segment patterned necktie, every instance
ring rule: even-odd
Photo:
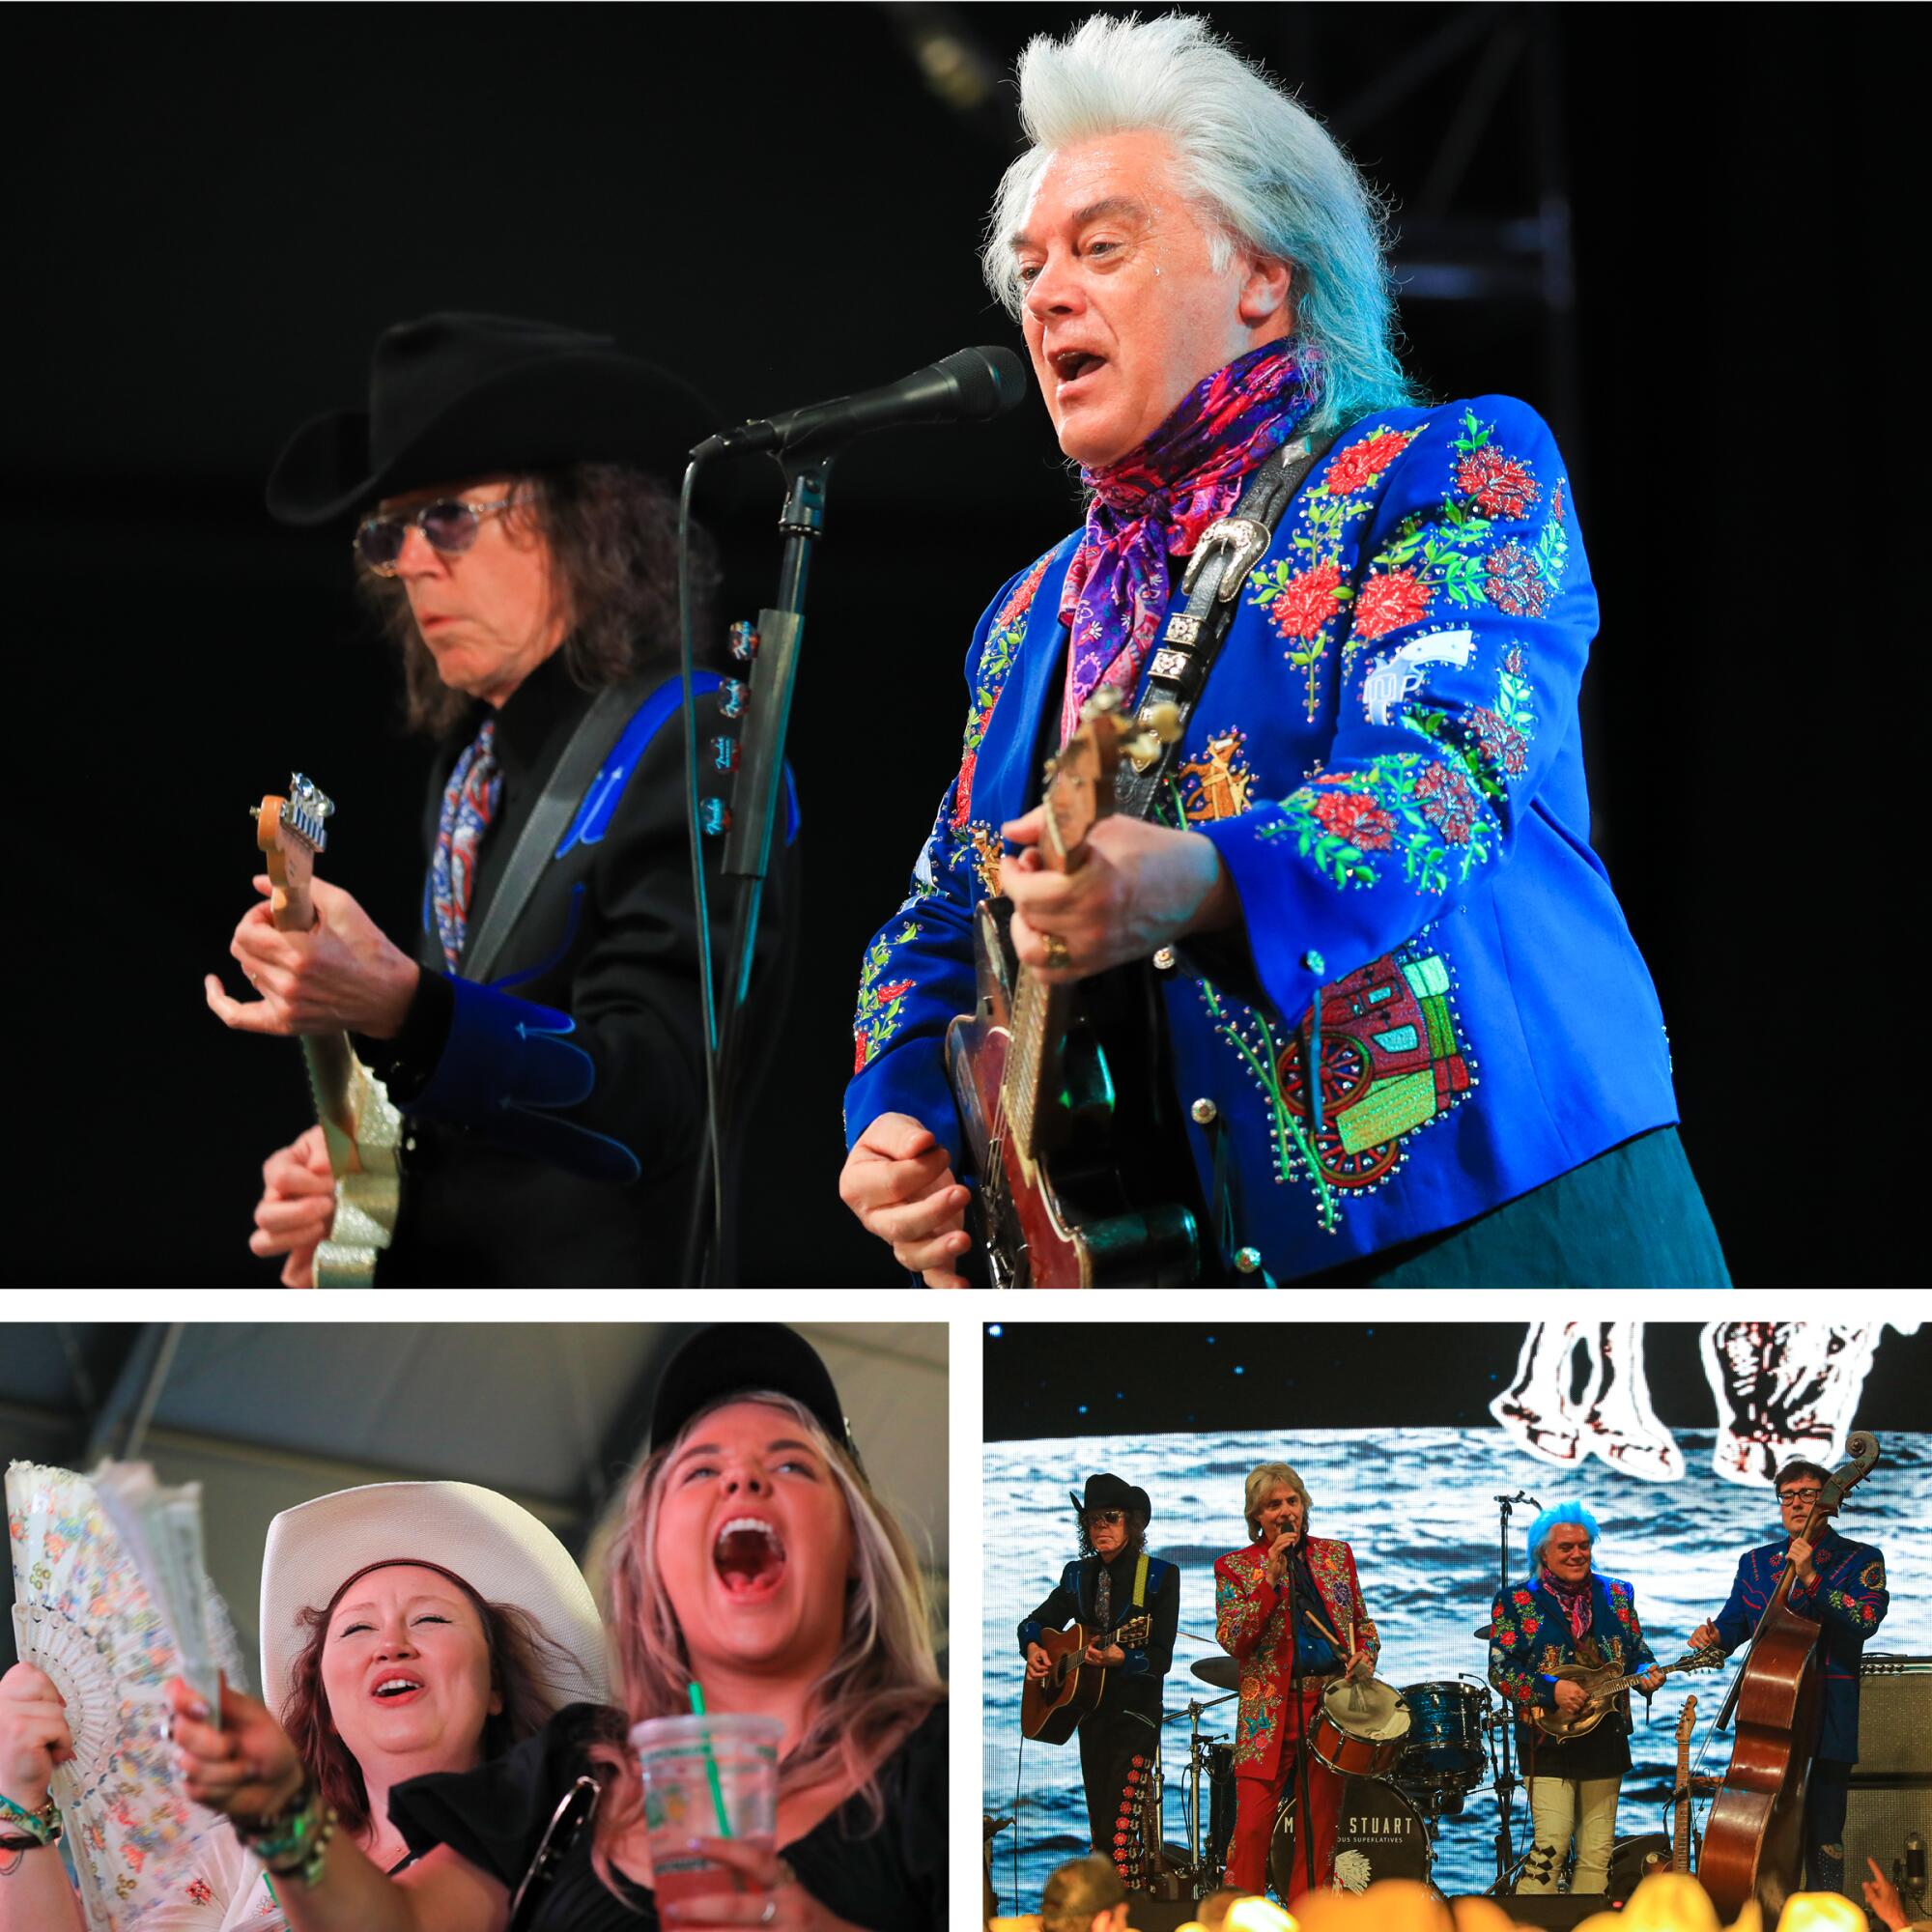
[[[450,971],[457,972],[467,933],[468,918],[473,893],[477,851],[497,809],[502,778],[494,753],[495,717],[485,720],[473,742],[461,754],[446,784],[432,867],[432,901],[438,935]]]
[[[1095,1585],[1095,1626],[1102,1633],[1111,1627],[1112,1617],[1112,1588],[1110,1572],[1104,1559],[1100,1563]]]

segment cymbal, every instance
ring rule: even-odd
[[[1207,1683],[1220,1689],[1238,1691],[1240,1682],[1240,1667],[1236,1660],[1226,1656],[1196,1660],[1189,1666],[1190,1673]]]

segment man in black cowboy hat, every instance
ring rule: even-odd
[[[422,829],[431,855],[419,929],[405,946],[391,942],[341,887],[317,879],[312,931],[279,932],[261,903],[240,922],[231,947],[257,997],[236,1001],[210,976],[208,1005],[231,1028],[272,1035],[349,1032],[401,1114],[401,1213],[377,1268],[378,1286],[626,1286],[675,1281],[702,1134],[704,1076],[676,658],[675,507],[667,488],[715,418],[686,385],[595,335],[511,318],[447,313],[390,327],[376,344],[368,410],[331,412],[298,431],[269,479],[268,507],[281,522],[311,526],[353,515],[359,582],[403,655],[410,722],[440,741]],[[327,1149],[314,1128],[269,1159],[251,1247],[286,1259],[283,1281],[305,1287],[337,1209]],[[761,925],[761,972],[785,941],[789,895],[779,864]],[[701,673],[698,731],[709,742],[736,693]],[[696,573],[707,590],[717,575],[705,544]],[[719,929],[732,902],[721,887],[711,902]]]
[[[1096,1637],[1147,1617],[1147,1634],[1136,1643],[1088,1644],[1084,1662],[1108,1670],[1103,1700],[1079,1724],[1080,1756],[1094,1851],[1111,1860],[1128,1887],[1142,1883],[1143,1822],[1161,1722],[1163,1679],[1172,1662],[1179,1602],[1179,1568],[1146,1553],[1145,1533],[1151,1512],[1148,1492],[1108,1472],[1089,1476],[1083,1496],[1071,1492],[1082,1554],[1066,1565],[1054,1591],[1017,1629],[1030,1676],[1043,1676],[1050,1662],[1039,1641],[1043,1631],[1062,1631],[1076,1621]]]

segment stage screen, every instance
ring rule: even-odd
[[[1190,1704],[1225,1694],[1188,1673],[1194,1661],[1215,1657],[1212,1562],[1248,1542],[1241,1507],[1245,1474],[1264,1460],[1293,1464],[1312,1494],[1311,1533],[1349,1542],[1382,1642],[1378,1677],[1396,1688],[1487,1677],[1489,1609],[1498,1584],[1500,1495],[1581,1500],[1601,1522],[1595,1567],[1633,1581],[1644,1632],[1662,1663],[1684,1655],[1691,1630],[1724,1604],[1740,1553],[1777,1533],[1769,1482],[1738,1467],[1804,1418],[1835,1436],[1833,1468],[1851,1427],[1879,1433],[1883,1458],[1839,1517],[1840,1533],[1885,1551],[1890,1610],[1865,1654],[1932,1654],[1932,1574],[1924,1540],[1932,1513],[1932,1435],[1900,1431],[1898,1422],[1924,1419],[1925,1339],[1883,1329],[1739,1324],[1550,1324],[1534,1330],[1448,1324],[1420,1331],[1278,1327],[1213,1330],[1151,1324],[1113,1332],[1009,1323],[986,1344],[988,1438],[984,1465],[984,1806],[1016,1822],[994,1841],[993,1879],[1004,1910],[1034,1910],[1050,1869],[1089,1848],[1077,1746],[1019,1745],[1023,1661],[1014,1634],[1078,1551],[1069,1493],[1101,1469],[1150,1492],[1149,1552],[1181,1567],[1179,1635],[1166,1686],[1164,1840],[1187,1842],[1182,1789]],[[1708,1730],[1736,1669],[1669,1676],[1647,1713],[1640,1695],[1616,1835],[1667,1831],[1677,1721],[1687,1693],[1698,1699],[1692,1753],[1720,1776],[1731,1741]],[[1441,1818],[1430,1878],[1449,1895],[1486,1890],[1495,1878],[1497,1808],[1487,1776],[1458,1815]],[[1507,1546],[1510,1581],[1526,1574],[1523,1535],[1537,1507],[1517,1507]],[[1233,1698],[1200,1714],[1203,1736],[1233,1736]],[[1526,1849],[1527,1807],[1520,1789],[1514,1803],[1515,1850]],[[1057,1406],[1071,1426],[1065,1434],[1009,1435],[1052,1418]],[[1511,1404],[1537,1418],[1502,1427],[1488,1406]],[[1193,1427],[1126,1427],[1133,1411]],[[1576,1463],[1553,1463],[1574,1430]],[[1242,1426],[1202,1428],[1218,1411]],[[1281,1426],[1255,1426],[1271,1407]]]

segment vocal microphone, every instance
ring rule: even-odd
[[[1026,391],[1025,368],[1018,355],[1003,346],[963,349],[883,387],[789,411],[718,433],[691,450],[693,460],[744,451],[798,452],[806,447],[838,443],[870,431],[906,424],[988,420],[1016,408]]]

